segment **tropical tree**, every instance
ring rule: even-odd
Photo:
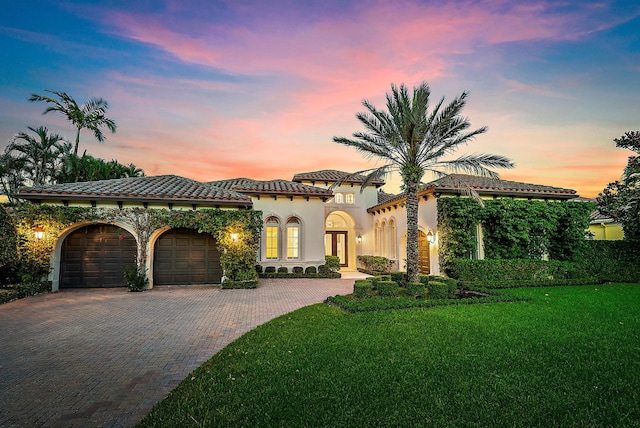
[[[51,97],[43,95],[32,94],[28,101],[35,102],[45,102],[49,105],[42,114],[46,114],[53,111],[57,111],[63,114],[72,124],[77,129],[74,147],[74,154],[77,156],[80,139],[81,130],[86,129],[92,131],[97,141],[102,142],[106,139],[101,128],[105,127],[113,133],[115,133],[117,127],[114,121],[105,116],[108,105],[107,101],[101,98],[93,98],[79,106],[75,99],[64,92],[46,90],[56,97]]]
[[[1,193],[7,196],[9,203],[15,204],[19,203],[19,201],[15,196],[19,188],[24,185],[26,178],[24,165],[25,163],[24,159],[13,155],[11,147],[7,146],[0,157],[0,184],[2,192]]]
[[[640,131],[629,131],[619,138],[614,139],[616,147],[632,150],[639,156],[630,156],[620,179],[608,184],[596,198],[599,211],[621,223],[623,227],[625,240],[640,241],[640,135]]]
[[[57,134],[49,134],[46,127],[42,126],[38,128],[28,127],[35,135],[34,136],[22,131],[18,132],[9,146],[10,151],[13,151],[16,157],[22,159],[22,166],[26,180],[31,182],[32,185],[42,185],[50,183],[56,171],[57,164],[65,143],[64,138]]]
[[[126,165],[122,164],[115,160],[108,161],[88,155],[85,153],[80,157],[72,153],[68,152],[61,157],[61,165],[55,176],[55,182],[60,183],[80,182],[144,176],[143,170],[138,168],[133,164]]]
[[[445,107],[443,98],[430,110],[430,86],[424,81],[418,86],[413,88],[412,97],[404,83],[399,87],[392,84],[390,93],[386,94],[387,111],[378,110],[375,106],[365,99],[362,104],[368,111],[355,115],[365,128],[366,132],[355,132],[352,139],[341,137],[333,137],[334,142],[354,147],[367,158],[378,158],[385,162],[382,166],[359,172],[368,174],[363,186],[394,171],[398,171],[403,182],[403,189],[406,200],[407,224],[407,281],[418,282],[418,191],[425,172],[430,171],[438,177],[446,176],[448,172],[462,172],[497,178],[498,174],[489,168],[513,168],[513,164],[508,158],[492,154],[465,155],[455,159],[446,159],[449,155],[478,135],[486,132],[487,128],[483,127],[472,131],[467,131],[470,126],[469,119],[460,115],[468,97],[465,91]]]

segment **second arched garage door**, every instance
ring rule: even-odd
[[[216,242],[212,235],[207,233],[199,233],[195,230],[178,228],[169,230],[161,235],[156,242],[154,250],[154,285],[185,285],[208,284],[221,284],[222,270],[220,262],[220,253],[217,248]]]

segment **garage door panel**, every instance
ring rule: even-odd
[[[217,284],[221,282],[222,272],[220,261],[220,256],[215,239],[208,233],[198,234],[196,230],[186,229],[171,229],[163,234],[156,242],[154,253],[154,285],[161,285]]]
[[[60,288],[106,287],[121,287],[126,285],[122,269],[123,265],[134,266],[136,254],[136,243],[132,235],[120,228],[112,225],[90,225],[72,232],[65,240],[62,246],[60,276]],[[122,235],[125,239],[119,239]]]

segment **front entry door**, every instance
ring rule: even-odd
[[[429,242],[426,235],[423,231],[419,230],[418,233],[418,268],[420,273],[425,274],[430,274],[430,249]]]
[[[340,261],[340,266],[346,267],[348,263],[348,252],[347,231],[326,231],[325,238],[325,254],[331,256],[337,256]]]

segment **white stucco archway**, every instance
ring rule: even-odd
[[[344,211],[337,210],[329,213],[325,220],[325,254],[331,255],[331,247],[335,253],[337,247],[337,243],[343,244],[339,241],[346,238],[343,246],[346,251],[344,258],[345,263],[341,266],[341,270],[350,271],[356,270],[356,262],[358,251],[357,245],[361,245],[357,242],[356,223],[352,215]],[[338,254],[334,254],[340,256],[340,249],[338,249]]]
[[[82,221],[74,224],[62,230],[57,240],[51,255],[50,262],[51,269],[49,275],[49,279],[52,283],[52,291],[54,292],[59,291],[60,282],[60,273],[62,257],[62,246],[65,240],[69,235],[77,230],[90,225],[99,224],[111,225],[119,227],[131,234],[136,241],[136,245],[139,245],[139,241],[137,233],[135,231],[129,224],[117,221],[113,222],[107,222]]]

